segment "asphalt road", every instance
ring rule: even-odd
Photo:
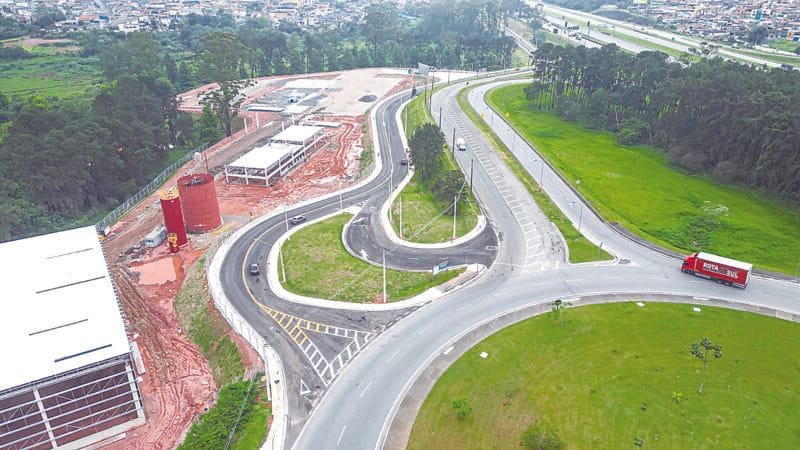
[[[358,224],[350,226],[346,235],[348,246],[360,256],[379,265],[385,248],[387,266],[413,270],[428,270],[446,259],[453,267],[466,261],[491,265],[496,254],[497,239],[492,228],[488,227],[473,239],[458,246],[428,251],[392,243],[378,226],[379,206],[387,200],[390,186],[396,187],[407,174],[408,166],[401,165],[399,160],[406,156],[394,121],[403,96],[399,94],[377,107],[376,133],[380,147],[384,152],[380,160],[380,170],[374,178],[345,192],[275,214],[244,232],[232,246],[221,266],[220,281],[226,296],[238,311],[282,358],[286,377],[288,421],[287,442],[291,442],[300,430],[310,411],[343,368],[376,336],[416,308],[410,307],[387,311],[346,311],[333,308],[321,308],[285,301],[272,291],[265,275],[269,269],[267,256],[271,247],[283,234],[295,227],[287,221],[288,216],[305,215],[310,222],[358,204],[362,210],[357,216]],[[252,263],[258,263],[262,269],[262,275],[250,276],[246,268]]]
[[[543,270],[530,270],[536,265],[524,257],[528,249],[519,242],[526,242],[519,220],[502,194],[508,190],[504,184],[498,185],[487,170],[485,176],[475,177],[475,188],[493,223],[505,237],[500,239],[498,262],[478,281],[419,309],[379,335],[340,375],[316,407],[293,447],[300,449],[367,449],[383,447],[392,420],[403,398],[416,378],[433,359],[457,344],[466,333],[499,317],[530,305],[550,303],[557,298],[579,303],[581,297],[611,293],[633,297],[651,294],[692,296],[701,305],[709,299],[723,299],[800,314],[800,285],[754,277],[747,289],[730,288],[680,273],[678,261],[644,249],[615,233],[593,214],[572,189],[553,173],[530,148],[517,141],[518,137],[496,117],[494,129],[515,152],[554,200],[590,239],[603,242],[606,248],[629,264],[568,266]],[[489,151],[478,137],[459,127],[469,121],[457,111],[448,110],[457,132],[463,131],[471,148],[478,152]],[[479,94],[470,100],[492,121]],[[440,95],[447,98],[447,90],[441,90]],[[459,159],[463,166],[465,155]],[[434,95],[434,109],[438,103]]]
[[[562,23],[566,20],[574,24],[581,25],[581,33],[587,33],[585,22],[590,21],[593,27],[603,24],[619,33],[683,52],[688,52],[689,48],[700,49],[701,38],[690,37],[649,27],[644,27],[625,22],[610,19],[597,15],[546,4],[543,9],[553,23]],[[722,57],[759,65],[765,65],[769,67],[780,67],[780,63],[732,51],[723,46],[719,49],[718,54]],[[603,34],[595,28],[588,32],[588,34],[606,42],[613,42],[623,48],[637,52],[641,51],[644,47],[626,40]]]

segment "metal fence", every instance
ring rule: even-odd
[[[192,158],[194,153],[198,152],[202,152],[209,147],[206,145],[201,145],[189,152],[166,168],[150,182],[112,211],[96,224],[97,229],[102,233],[105,233],[106,228],[115,222],[143,199],[150,195],[168,179],[172,176],[172,174]]]

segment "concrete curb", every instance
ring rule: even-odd
[[[381,206],[380,213],[380,218],[381,224],[387,236],[394,244],[412,248],[425,249],[437,249],[446,248],[459,245],[472,239],[484,231],[487,224],[487,218],[482,214],[478,216],[478,221],[476,225],[469,233],[448,242],[438,243],[418,243],[405,240],[397,236],[391,223],[388,218],[388,213],[389,209],[413,176],[413,170],[409,169],[407,176],[395,187],[388,200]],[[401,128],[403,128],[401,112],[413,99],[402,103],[395,116],[396,123]],[[404,148],[408,149],[408,142],[405,133],[401,133],[401,138]]]
[[[283,288],[277,271],[280,255],[280,248],[296,231],[315,223],[326,220],[341,213],[335,212],[293,228],[285,234],[272,246],[268,255],[268,261],[266,270],[269,284],[274,293],[285,300],[300,304],[323,308],[359,311],[382,311],[403,309],[424,304],[440,297],[446,293],[458,288],[458,286],[442,291],[439,286],[431,288],[412,298],[392,303],[384,304],[362,303],[352,303],[314,298],[292,293]],[[486,267],[476,264],[470,264],[466,269],[481,274]],[[357,214],[359,207],[345,208],[346,212]],[[348,247],[348,253],[357,258],[364,259],[359,255],[355,255]],[[463,283],[465,284],[475,279],[473,277]],[[375,263],[366,260],[370,265]]]
[[[452,364],[472,348],[486,338],[512,325],[536,316],[549,313],[551,309],[551,303],[557,298],[550,298],[514,307],[491,316],[456,336],[434,351],[417,370],[405,386],[385,423],[378,441],[378,446],[387,449],[402,449],[406,447],[413,423],[422,405],[436,382]],[[579,296],[575,298],[560,298],[571,303],[570,309],[586,305],[639,301],[646,303],[670,303],[719,307],[769,316],[800,323],[800,313],[763,306],[744,303],[740,301],[721,298],[701,299],[684,295],[674,295],[663,293],[634,294],[630,293],[606,293]]]

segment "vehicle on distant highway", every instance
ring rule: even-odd
[[[465,142],[464,138],[458,138],[456,139],[456,143],[455,145],[457,149],[461,151],[465,151],[467,148],[466,142]]]
[[[747,263],[707,253],[699,252],[687,256],[683,262],[681,270],[685,273],[692,274],[697,276],[714,280],[719,283],[730,286],[732,285],[743,288],[747,285],[752,268],[752,264]]]
[[[300,215],[293,217],[289,219],[290,224],[295,225],[305,222],[308,219],[304,216]]]

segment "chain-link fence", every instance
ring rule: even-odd
[[[194,153],[198,152],[202,152],[207,149],[207,145],[201,145],[189,152],[166,168],[149,183],[107,215],[95,225],[101,233],[105,233],[106,228],[115,222],[143,199],[148,196],[165,182],[177,170],[193,157]]]

